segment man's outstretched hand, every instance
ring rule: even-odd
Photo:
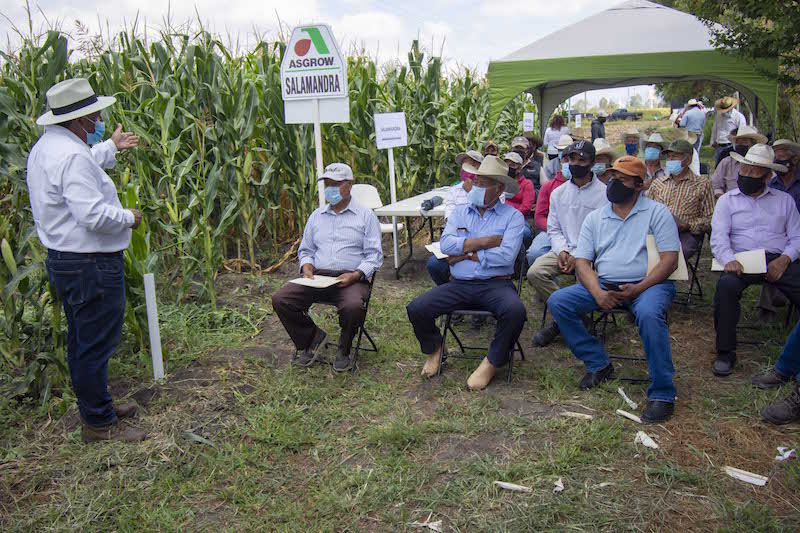
[[[138,146],[139,141],[139,137],[132,133],[122,131],[122,125],[118,124],[116,130],[112,133],[111,138],[117,148],[118,151],[122,151],[128,149]]]

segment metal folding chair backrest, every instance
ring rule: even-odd
[[[376,187],[368,184],[354,184],[351,189],[351,196],[356,199],[357,202],[365,207],[373,210],[383,206],[379,193]]]
[[[528,267],[527,262],[527,257],[525,247],[521,245],[518,255],[515,262],[514,272],[512,278],[517,290],[518,295],[521,295],[522,285],[523,287],[523,281],[526,275]]]

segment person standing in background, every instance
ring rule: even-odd
[[[598,114],[596,119],[592,121],[591,126],[591,130],[592,142],[599,138],[605,138],[605,127],[604,125],[608,117],[608,113],[603,110],[599,110]]]
[[[738,130],[747,124],[744,115],[736,109],[739,103],[739,99],[734,97],[726,96],[715,101],[715,106],[716,114],[711,136],[710,144],[715,150],[715,166],[719,164],[723,150],[729,147],[731,143],[729,137],[733,130]]]
[[[700,104],[694,97],[687,102],[686,110],[683,115],[676,123],[679,127],[687,129],[689,131],[694,132],[697,136],[697,140],[694,144],[694,149],[699,151],[703,140],[703,129],[706,119],[706,114],[704,110],[700,108]]]
[[[561,137],[570,134],[570,130],[566,125],[564,117],[559,114],[555,114],[551,120],[548,128],[546,129],[543,141],[544,145],[547,145],[547,152],[549,160],[555,159],[558,155],[559,150],[557,147],[558,142]]]

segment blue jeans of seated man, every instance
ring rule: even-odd
[[[426,268],[432,279],[437,286],[450,282],[450,266],[446,259],[438,259],[434,256],[431,256],[426,264]]]
[[[68,365],[73,389],[75,393],[81,418],[90,426],[105,426],[115,422],[112,399],[107,387],[108,377],[108,362],[120,344],[125,308],[125,290],[122,253],[114,254],[80,254],[50,250],[46,262],[49,280],[57,295],[62,301],[68,327],[67,342]]]
[[[551,244],[546,232],[543,231],[536,235],[526,253],[529,265],[532,265],[537,258],[545,254],[551,250]]]
[[[666,314],[672,303],[676,290],[673,282],[668,281],[649,288],[635,299],[622,305],[634,314],[639,330],[648,364],[651,384],[648,390],[648,399],[673,402],[677,392],[673,382],[674,368],[671,356],[671,349],[669,331],[666,321]],[[587,372],[596,372],[606,367],[611,361],[603,346],[597,338],[589,334],[581,319],[582,315],[588,314],[599,309],[595,299],[583,285],[578,283],[569,287],[561,289],[552,294],[548,301],[548,307],[572,353],[585,364]]]
[[[787,376],[797,376],[800,381],[800,322],[798,322],[790,333],[784,348],[775,365],[775,369],[782,375]]]

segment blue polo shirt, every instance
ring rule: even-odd
[[[647,274],[648,260],[646,245],[646,236],[653,233],[659,252],[680,251],[680,244],[677,227],[672,215],[666,206],[641,195],[624,221],[613,211],[611,203],[590,213],[586,218],[582,226],[578,244],[572,256],[593,261],[598,277],[607,281],[620,283],[637,282],[645,278]]]

